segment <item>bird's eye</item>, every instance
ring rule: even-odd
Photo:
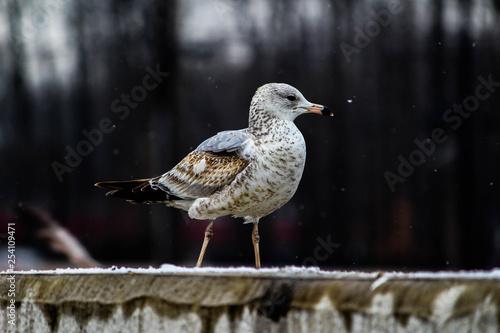
[[[296,99],[297,98],[293,95],[288,95],[286,98],[290,101],[295,101]]]

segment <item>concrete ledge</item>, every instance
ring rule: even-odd
[[[277,269],[228,268],[182,268],[168,265],[158,269],[81,269],[15,273],[15,327],[8,323],[10,273],[0,273],[0,323],[4,331],[29,332],[164,332],[357,332],[498,332],[500,328],[500,272],[416,273],[411,274],[395,273],[328,272],[315,269],[289,267]]]

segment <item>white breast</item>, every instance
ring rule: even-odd
[[[306,154],[305,140],[300,132],[293,122],[284,122],[265,135],[251,139],[241,151],[245,154],[251,154],[251,162],[243,172],[236,177],[232,184],[221,191],[207,198],[201,198],[196,200],[189,210],[189,214],[192,218],[203,219],[210,219],[229,214],[239,217],[253,216],[258,218],[268,215],[289,201],[296,191],[304,169]]]

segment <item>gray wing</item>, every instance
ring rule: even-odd
[[[214,136],[209,138],[200,144],[196,149],[198,151],[208,151],[216,153],[225,152],[234,152],[239,149],[242,145],[248,138],[244,131],[246,130],[230,130],[226,131],[220,132]]]

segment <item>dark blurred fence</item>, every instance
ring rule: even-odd
[[[488,268],[500,263],[500,57],[499,1],[316,1],[215,0],[201,3],[193,1],[35,1],[23,3],[12,1],[0,4],[0,189],[2,226],[15,219],[16,206],[32,204],[49,211],[85,244],[98,260],[110,263],[158,264],[164,262],[194,264],[206,223],[189,220],[186,214],[160,206],[139,206],[108,198],[92,184],[100,180],[148,177],[163,173],[205,138],[219,131],[245,127],[250,99],[258,86],[268,82],[287,82],[299,88],[309,100],[332,107],[335,118],[302,117],[296,120],[308,143],[308,161],[300,188],[290,203],[260,223],[263,265],[313,265],[348,268]],[[252,264],[251,228],[226,217],[215,224],[215,234],[207,254],[207,264]],[[28,231],[18,222],[19,238]]]

